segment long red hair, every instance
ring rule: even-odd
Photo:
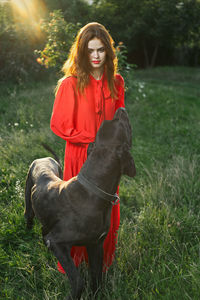
[[[56,90],[57,91],[63,79],[70,76],[74,76],[77,77],[77,88],[82,94],[89,81],[89,76],[92,69],[91,65],[89,61],[88,46],[88,42],[94,38],[100,39],[103,44],[105,48],[106,54],[105,68],[106,76],[108,82],[108,86],[111,93],[113,99],[115,95],[115,77],[117,70],[118,61],[115,53],[114,42],[112,38],[109,33],[104,26],[95,22],[93,22],[86,25],[80,29],[72,46],[67,60],[64,64],[62,68],[64,75],[58,82]]]

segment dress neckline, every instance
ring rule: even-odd
[[[100,79],[96,79],[90,72],[90,79],[91,79],[96,82],[102,82],[105,76],[104,77],[105,72],[104,71]]]

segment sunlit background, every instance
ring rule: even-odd
[[[16,18],[16,20],[20,21],[21,20],[33,23],[37,23],[40,18],[46,14],[46,8],[44,2],[45,1],[39,0],[11,0],[12,7],[13,9],[13,13]]]
[[[31,32],[29,33],[33,34],[33,38],[36,37],[40,37],[41,35],[40,22],[42,18],[46,16],[47,12],[47,10],[45,4],[43,0],[10,0],[11,5],[15,22],[20,25],[28,26]]]

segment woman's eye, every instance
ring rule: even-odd
[[[103,46],[101,49],[100,47],[97,51],[100,53],[101,53],[105,52],[105,48]],[[88,53],[91,54],[96,50],[93,49],[88,49]]]
[[[99,52],[103,53],[105,51],[105,47],[104,49],[103,47],[99,49]]]

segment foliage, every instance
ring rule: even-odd
[[[100,22],[104,23],[111,31],[116,41],[123,41],[127,46],[129,57],[133,58],[134,54],[142,65],[146,67],[153,66],[160,61],[162,63],[168,64],[173,62],[173,55],[178,46],[191,45],[190,39],[195,40],[196,53],[200,52],[198,41],[199,39],[200,22],[198,16],[199,16],[200,2],[195,0],[184,0],[181,2],[178,0],[143,0],[139,1],[135,0],[127,0],[123,1],[117,0],[96,0],[94,3],[93,10],[94,18]],[[199,64],[198,56],[196,60],[196,65]],[[142,64],[141,59],[146,63]],[[169,59],[166,58],[167,55]]]
[[[34,29],[30,26],[25,26],[23,22],[16,24],[9,4],[5,4],[0,6],[0,38],[1,42],[0,63],[0,81],[12,80],[19,83],[23,80],[34,78],[39,75],[41,76],[41,67],[37,63],[34,54],[35,45],[41,45],[41,39],[35,39],[32,33]]]
[[[61,0],[57,1],[53,0],[46,0],[46,5],[47,5],[50,12],[52,12],[55,10],[61,10],[63,13],[64,19],[65,19],[67,23],[71,23],[75,24],[80,23],[84,25],[90,21],[94,21],[91,18],[90,6],[87,1],[88,0]]]
[[[176,53],[175,51],[177,61],[181,64],[184,64],[197,66],[200,61],[200,18],[199,19],[200,11],[200,1],[191,0],[193,1],[187,1],[181,2],[177,5],[178,13],[181,23],[177,30]]]
[[[164,67],[130,72],[126,79],[126,104],[133,130],[133,146],[132,151],[136,164],[137,174],[134,180],[124,176],[120,184],[121,220],[115,262],[104,276],[104,287],[99,293],[96,299],[165,299],[199,300],[200,290],[199,256],[200,246],[200,188],[199,175],[200,169],[199,140],[200,94],[199,87],[200,69]],[[50,132],[49,123],[54,98],[53,93],[55,82],[41,83],[29,83],[25,86],[9,85],[1,85],[0,104],[0,207],[0,299],[40,300],[47,299],[61,299],[68,294],[69,286],[67,278],[58,272],[56,268],[57,261],[42,243],[40,223],[36,220],[32,231],[26,231],[23,215],[24,207],[24,190],[25,180],[29,165],[36,158],[50,155],[40,146],[42,141],[48,143],[63,159],[65,142]],[[80,270],[89,286],[87,267],[83,265]],[[91,299],[88,286],[82,298]]]
[[[59,70],[67,58],[68,53],[75,38],[77,32],[80,28],[80,24],[75,25],[71,23],[67,23],[64,19],[63,14],[60,10],[56,10],[51,13],[49,18],[48,18],[42,22],[41,27],[44,31],[46,35],[46,40],[47,42],[43,50],[37,50],[36,53],[40,56],[36,59],[38,63],[43,65],[47,68],[52,66]]]
[[[127,57],[127,47],[122,43],[124,42],[119,42],[119,43],[116,48],[116,53],[118,60],[118,70],[121,75],[126,78],[128,75],[129,77],[129,72],[133,69],[134,65],[128,62]]]

